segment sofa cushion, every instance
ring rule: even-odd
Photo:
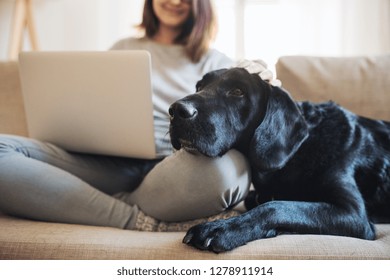
[[[21,89],[17,62],[0,62],[0,133],[14,134],[18,135],[27,136],[27,131],[23,101],[21,93]]]
[[[0,215],[0,259],[138,259],[142,260],[149,259],[246,259],[390,259],[390,224],[377,226],[378,233],[376,241],[370,241],[346,237],[319,235],[283,235],[273,238],[254,241],[246,245],[229,252],[218,254],[198,250],[183,244],[181,241],[185,234],[184,232],[142,232],[112,228],[31,221]]]
[[[276,65],[277,78],[282,81],[283,87],[289,91],[295,100],[306,100],[314,102],[319,102],[332,100],[350,110],[361,115],[377,119],[390,120],[390,76],[389,72],[390,66],[390,55],[383,55],[381,56],[353,57],[320,57],[298,56],[286,56],[279,59]]]

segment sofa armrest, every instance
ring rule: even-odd
[[[0,133],[14,134],[18,135],[27,136],[27,131],[24,107],[23,103],[23,99],[21,94],[21,90],[19,74],[17,62],[0,62]]]

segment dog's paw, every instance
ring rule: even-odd
[[[197,225],[191,228],[187,233],[182,242],[202,250],[207,250],[219,253],[231,250],[246,243],[243,236],[241,234],[234,230],[234,223],[232,219],[227,220],[219,220],[212,222]]]

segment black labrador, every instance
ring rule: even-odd
[[[358,116],[331,102],[318,104],[307,102],[294,102],[283,88],[272,86],[255,74],[251,74],[241,67],[215,71],[207,74],[197,83],[196,94],[189,95],[171,105],[169,112],[171,118],[170,133],[172,144],[176,149],[185,149],[191,152],[195,151],[210,157],[217,157],[234,148],[242,152],[250,161],[255,192],[248,195],[245,202],[249,211],[239,216],[224,220],[219,220],[194,226],[187,232],[183,242],[200,249],[218,252],[228,251],[253,240],[272,237],[286,233],[341,235],[371,240],[375,239],[374,222],[390,222],[390,123]]]

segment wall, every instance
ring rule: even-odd
[[[45,50],[104,50],[110,47],[117,39],[134,34],[134,25],[139,23],[143,4],[143,0],[37,0],[33,0],[33,7],[40,49]],[[13,0],[0,0],[0,60],[7,59],[9,41],[12,17],[15,1]],[[24,50],[29,50],[30,46],[28,36],[25,40]]]
[[[214,0],[219,18],[219,31],[215,47],[233,58],[261,58],[271,66],[282,55],[323,55],[330,56],[376,54],[390,51],[390,0],[233,0]],[[106,50],[118,39],[135,33],[133,26],[140,22],[142,8],[144,0],[32,0],[41,50]],[[7,60],[9,33],[15,0],[0,0],[0,60]],[[24,49],[29,50],[28,37]]]

